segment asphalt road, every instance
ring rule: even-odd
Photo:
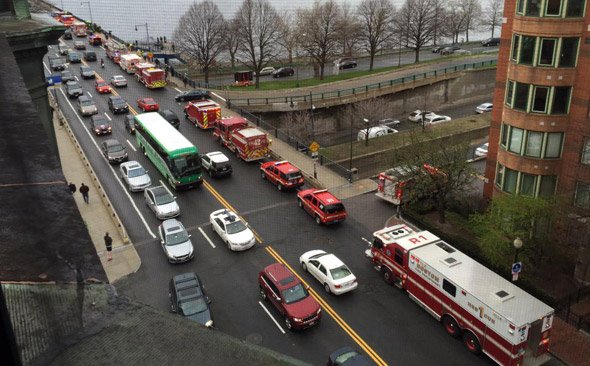
[[[135,139],[123,128],[123,115],[113,116],[107,108],[107,96],[96,94],[93,80],[80,80],[81,85],[97,104],[99,111],[112,119],[113,135],[108,137],[95,137],[90,130],[90,117],[80,118],[61,89],[56,90],[60,105],[105,189],[116,208],[142,260],[140,271],[115,284],[121,293],[163,311],[168,311],[168,281],[174,275],[191,271],[197,272],[204,282],[213,301],[212,306],[216,328],[240,339],[264,346],[314,364],[325,363],[328,353],[345,345],[351,345],[365,353],[368,348],[354,342],[353,332],[387,363],[393,365],[488,365],[492,362],[484,356],[478,357],[469,353],[458,340],[449,337],[439,323],[408,298],[406,294],[385,284],[364,257],[365,246],[362,239],[381,227],[393,213],[392,206],[370,194],[356,197],[344,201],[350,216],[343,224],[331,227],[317,226],[309,216],[297,207],[295,192],[281,192],[260,177],[257,163],[247,164],[228,154],[233,167],[233,175],[226,179],[204,179],[209,183],[194,190],[175,193],[181,209],[180,219],[191,233],[196,252],[195,260],[179,265],[169,264],[154,235],[159,222],[145,204],[141,193],[128,193],[117,173],[117,167],[111,167],[98,151],[98,144],[108,138],[116,138],[127,144],[130,160],[136,160],[149,170],[153,183],[164,179],[148,160],[137,151]],[[269,246],[301,276],[342,320],[339,325],[325,308],[320,326],[304,331],[290,332],[283,327],[277,311],[258,297],[257,273],[265,266],[275,261],[270,254]],[[319,248],[335,253],[352,269],[359,281],[359,288],[352,293],[338,297],[324,293],[321,286],[298,266],[298,257],[306,251]],[[261,241],[251,250],[240,253],[229,252],[207,222],[209,213],[223,207],[223,200],[236,209],[259,235]],[[173,101],[175,89],[148,90],[128,75],[129,87],[116,89],[134,108],[137,97],[153,96],[163,109],[171,109],[182,117],[182,105]],[[182,120],[180,131],[203,152],[217,150],[228,152],[215,143],[210,132],[201,130]],[[106,81],[114,74],[123,74],[119,67],[106,58],[103,50],[96,48],[99,56],[105,59],[105,70],[97,62],[89,63]],[[73,74],[79,75],[78,66],[72,65]],[[54,46],[49,54],[57,52]]]

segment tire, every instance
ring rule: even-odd
[[[232,251],[232,250],[231,246],[229,242],[226,243],[227,245],[228,250]]]
[[[385,282],[389,285],[393,285],[395,280],[394,279],[393,273],[388,269],[384,267],[382,271],[383,278]]]
[[[264,171],[261,170],[261,177],[264,181],[266,179],[266,175],[265,175]]]
[[[447,315],[443,317],[442,321],[443,327],[444,325],[445,330],[451,337],[456,338],[461,335],[461,330],[459,326],[455,320],[450,316]]]
[[[463,335],[462,339],[463,343],[470,352],[478,356],[481,352],[481,346],[477,338],[472,332],[468,331],[466,331]]]
[[[277,187],[278,191],[282,191],[284,187],[283,186],[281,183],[278,183]]]
[[[301,266],[303,271],[306,272],[308,271],[306,264],[303,262],[301,262]]]
[[[303,208],[303,204],[301,199],[298,199],[298,205],[302,210]]]
[[[208,175],[211,177],[213,177],[213,173],[212,173],[211,169],[207,169]]]
[[[321,225],[321,218],[317,215],[316,214],[315,221],[317,225]]]
[[[267,296],[265,292],[264,293],[264,289],[260,286],[259,285],[259,290],[260,296],[263,301],[266,301],[267,300]]]
[[[285,317],[285,325],[287,329],[291,330],[292,328],[292,324],[288,317]]]
[[[328,284],[326,282],[324,285],[324,289],[326,293],[331,293],[331,290]]]

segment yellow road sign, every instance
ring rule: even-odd
[[[318,151],[320,147],[319,143],[318,143],[315,141],[314,141],[310,144],[309,149],[312,152],[316,152]]]

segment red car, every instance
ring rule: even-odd
[[[137,104],[139,109],[143,110],[144,112],[153,111],[158,111],[159,109],[159,104],[155,102],[153,98],[141,98],[137,100]]]
[[[111,93],[113,91],[112,90],[109,84],[103,80],[102,79],[98,79],[95,83],[95,89],[101,94]]]
[[[258,278],[260,294],[263,300],[268,300],[274,305],[284,318],[284,324],[289,329],[305,329],[319,323],[321,319],[321,308],[317,301],[309,294],[305,285],[284,265],[280,263],[274,263],[264,268],[259,274]]]
[[[278,190],[289,189],[299,187],[304,184],[304,179],[300,170],[296,167],[287,161],[270,161],[262,164],[261,167],[261,177],[268,180],[277,186]]]
[[[317,224],[329,224],[343,221],[348,216],[344,207],[341,201],[332,194],[326,190],[309,189],[298,192],[298,205],[314,217]]]

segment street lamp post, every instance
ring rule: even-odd
[[[315,141],[315,131],[314,112],[315,107],[313,104],[313,98],[311,90],[310,92],[310,111],[311,127],[312,131],[311,132],[312,136],[312,140]]]
[[[521,266],[518,262],[518,254],[523,245],[523,240],[518,237],[513,240],[513,245],[515,249],[513,263],[512,270],[512,274],[513,276],[511,280],[516,281],[521,270]]]
[[[138,31],[138,28],[136,27],[145,27],[146,31],[146,40],[148,48],[148,50],[150,49],[149,42],[149,29],[147,21],[145,24],[135,25],[135,31]]]
[[[84,1],[86,2],[81,2],[80,5],[83,6],[85,4],[89,5],[88,6],[90,17],[91,25],[94,30],[93,23],[94,25],[92,14],[90,1]]]

